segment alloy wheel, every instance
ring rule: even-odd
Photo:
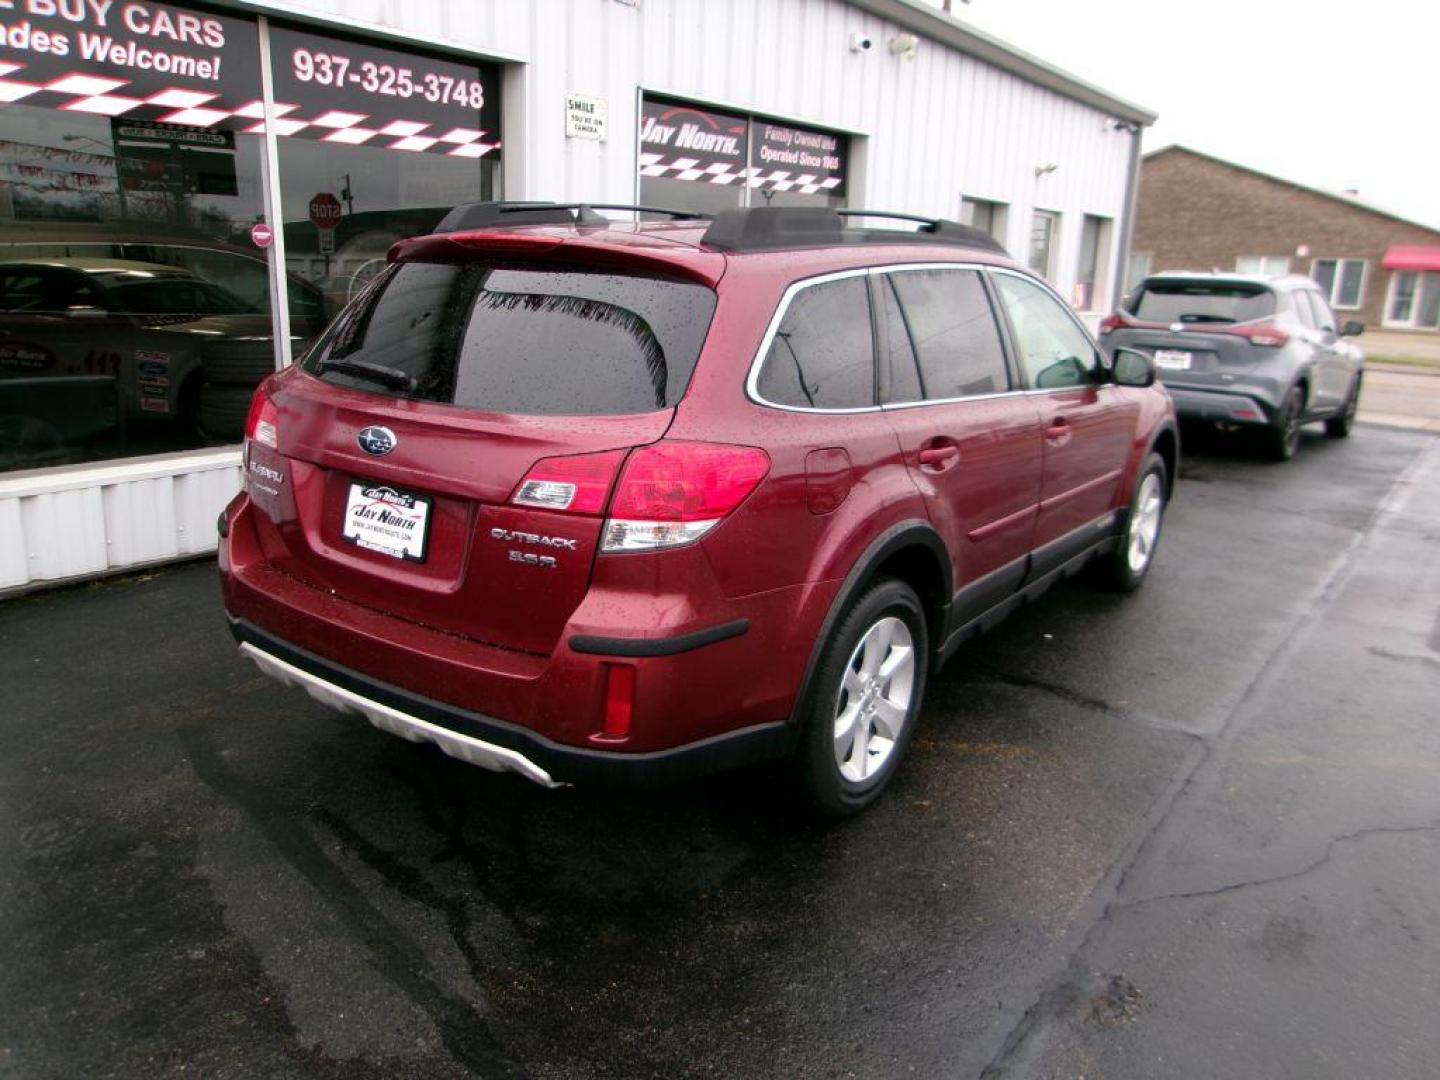
[[[857,784],[874,776],[890,758],[910,715],[916,670],[916,656],[911,632],[904,620],[889,614],[876,621],[860,639],[847,664],[837,695],[833,729],[835,762],[843,779]]]
[[[1128,551],[1128,563],[1132,572],[1137,574],[1144,570],[1152,557],[1160,529],[1163,506],[1160,478],[1155,472],[1150,472],[1145,477],[1137,494],[1131,520]]]

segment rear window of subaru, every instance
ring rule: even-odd
[[[1276,301],[1274,293],[1263,285],[1240,282],[1150,281],[1143,285],[1131,312],[1142,320],[1167,323],[1217,322],[1222,323],[1239,323],[1267,317],[1275,313]]]
[[[658,277],[545,267],[411,262],[391,266],[345,309],[301,364],[309,373],[348,387],[479,410],[524,415],[616,415],[656,411],[676,405],[688,385],[715,308],[715,294],[705,286]]]

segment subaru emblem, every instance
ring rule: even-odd
[[[391,452],[397,444],[397,439],[392,430],[382,426],[370,426],[360,431],[357,436],[357,442],[360,448],[367,453],[376,456],[382,456]]]

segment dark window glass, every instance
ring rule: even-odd
[[[886,401],[893,403],[917,401],[924,398],[916,360],[904,318],[894,291],[892,275],[879,277],[879,295],[883,313],[885,332],[885,361],[888,366],[886,386]]]
[[[968,270],[901,271],[890,275],[918,358],[924,398],[945,399],[1000,392],[1009,389],[1000,335],[978,271]]]
[[[766,357],[759,380],[759,393],[768,402],[799,407],[830,408],[853,408],[874,405],[874,358],[867,290],[863,276],[855,276],[807,287],[797,293],[788,307]]]
[[[1091,385],[1099,381],[1099,359],[1097,350],[1061,302],[1040,286],[1011,274],[996,274],[995,280],[1015,334],[1023,368],[1030,386],[1039,389],[1060,389]]]
[[[483,410],[518,414],[605,415],[648,412],[674,405],[685,392],[713,313],[715,294],[703,286],[651,277],[477,264],[406,263],[385,271],[340,317],[302,364],[309,372],[348,386]],[[368,368],[379,376],[335,366],[348,363]]]
[[[1330,293],[1337,307],[1352,309],[1360,306],[1365,267],[1364,260],[1343,260],[1341,270],[1341,280],[1338,293]]]
[[[1215,322],[1229,323],[1244,322],[1266,317],[1274,313],[1276,305],[1274,293],[1263,285],[1238,282],[1163,281],[1153,279],[1142,285],[1133,313],[1142,320],[1170,323]]]

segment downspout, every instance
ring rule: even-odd
[[[1124,296],[1124,289],[1128,268],[1138,193],[1141,137],[1142,129],[1137,125],[1131,131],[1131,147],[1125,199],[1124,215],[1121,223],[1120,238],[1113,285],[1111,308],[1118,307]]]

